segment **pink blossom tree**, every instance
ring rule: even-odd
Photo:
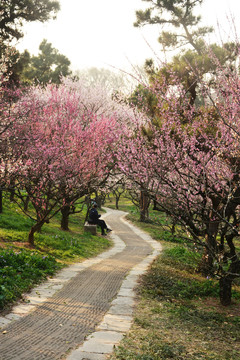
[[[218,277],[220,285],[220,299],[223,305],[228,305],[231,301],[231,288],[233,280],[240,275],[240,262],[235,243],[239,231],[240,217],[239,139],[239,115],[240,111],[239,96],[240,83],[238,71],[218,65],[214,88],[210,89],[208,85],[201,81],[201,90],[205,103],[205,107],[190,106],[182,85],[175,81],[175,86],[169,87],[163,77],[159,83],[154,83],[150,88],[157,100],[157,107],[156,116],[143,124],[136,123],[134,131],[129,131],[129,135],[119,147],[119,169],[135,183],[141,191],[145,191],[168,214],[187,231],[187,239],[205,248],[205,263],[208,267],[207,272]]]
[[[65,85],[58,87],[48,85],[47,89],[33,88],[19,103],[22,112],[21,120],[15,124],[12,137],[15,141],[11,144],[14,158],[19,160],[11,164],[12,172],[17,180],[19,206],[25,192],[29,198],[36,213],[35,222],[29,234],[29,243],[34,246],[34,233],[39,230],[45,222],[50,220],[57,212],[72,205],[78,199],[105,181],[113,164],[113,153],[116,141],[120,132],[116,130],[117,124],[115,120],[89,113],[83,113],[81,102],[81,94]],[[33,217],[30,211],[28,215]]]

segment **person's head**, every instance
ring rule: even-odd
[[[97,203],[94,203],[93,206],[95,208],[97,208]]]

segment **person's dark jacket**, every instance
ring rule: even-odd
[[[99,219],[101,215],[99,215],[97,210],[96,208],[92,208],[90,211],[89,216],[89,222],[93,224],[97,224],[98,220]]]

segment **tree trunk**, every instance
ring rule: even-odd
[[[155,200],[153,200],[153,210],[158,210],[157,201]]]
[[[14,200],[15,193],[15,189],[13,188],[11,189],[10,190],[10,201],[13,202]]]
[[[217,248],[216,238],[218,231],[219,222],[217,221],[210,221],[209,224],[208,232],[205,237],[205,239],[206,247],[200,264],[199,269],[204,275],[211,275],[213,270],[213,269],[214,254],[216,254]]]
[[[140,220],[141,222],[145,222],[148,219],[149,215],[148,210],[150,202],[146,192],[142,191],[141,190],[140,197]]]
[[[28,237],[28,242],[30,246],[34,247],[35,246],[34,239],[35,241],[34,237],[34,234],[39,231],[40,231],[45,221],[40,221],[42,222],[39,222],[32,226],[32,228],[30,230]]]
[[[206,275],[211,275],[213,267],[213,257],[211,253],[208,248],[205,248],[204,253],[202,257],[200,267],[199,267],[202,274],[208,276]]]
[[[97,205],[100,210],[102,205],[101,196],[99,196],[97,191],[93,192],[95,193],[95,197],[94,200],[97,204]]]
[[[115,206],[118,211],[119,207],[119,202],[120,196],[116,195],[115,196],[115,200],[116,198],[115,205]]]
[[[11,180],[10,183],[10,201],[12,202],[14,201],[15,191],[15,180]]]
[[[213,255],[213,251],[214,247],[212,246],[215,244],[215,240],[213,243],[213,240],[211,236],[207,235],[206,238],[206,243],[207,247],[205,248],[204,253],[202,257],[201,262],[198,268],[198,269],[204,276],[211,275],[213,270],[213,259],[214,261]]]
[[[174,220],[172,223],[171,230],[172,237],[174,235],[175,235],[176,230],[175,229],[176,224]]]
[[[68,205],[64,206],[61,210],[62,217],[61,222],[61,229],[65,231],[69,231],[69,221],[70,207],[71,206]]]
[[[197,81],[193,81],[195,82],[187,85],[189,85],[188,90],[190,94],[190,104],[191,106],[194,105],[197,95],[196,89],[197,85]]]
[[[27,211],[28,210],[29,200],[30,202],[30,198],[31,197],[27,196],[25,201],[24,204],[24,211]]]
[[[2,202],[3,204],[2,197],[3,199],[2,191],[1,189],[0,192],[0,213],[4,212],[3,211],[3,205]]]
[[[232,286],[232,281],[231,279],[227,277],[224,277],[219,280],[220,292],[219,290],[220,301],[223,306],[227,306],[231,304]]]

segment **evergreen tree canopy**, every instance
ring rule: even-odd
[[[61,76],[66,76],[71,74],[71,70],[69,69],[70,63],[69,59],[64,55],[60,54],[58,50],[52,47],[52,43],[48,43],[45,38],[41,43],[39,47],[39,52],[38,56],[32,56],[29,60],[21,75],[21,80],[24,82],[33,82],[43,84],[50,82],[58,84],[61,82]],[[26,59],[26,53],[25,56]]]
[[[150,7],[145,10],[140,10],[136,11],[136,17],[137,19],[133,26],[140,27],[149,24],[158,24],[166,26],[171,26],[177,29],[177,32],[173,31],[164,31],[160,34],[159,41],[162,45],[163,49],[170,48],[174,48],[186,45],[187,44],[191,44],[194,49],[199,53],[201,52],[202,43],[198,39],[202,37],[213,30],[211,27],[198,27],[201,20],[201,16],[196,16],[192,13],[196,6],[202,4],[203,0],[142,0],[151,4]]]
[[[23,35],[21,28],[25,20],[27,22],[38,21],[43,22],[55,17],[57,12],[60,8],[59,0],[0,0],[0,38],[2,41],[21,38]]]

